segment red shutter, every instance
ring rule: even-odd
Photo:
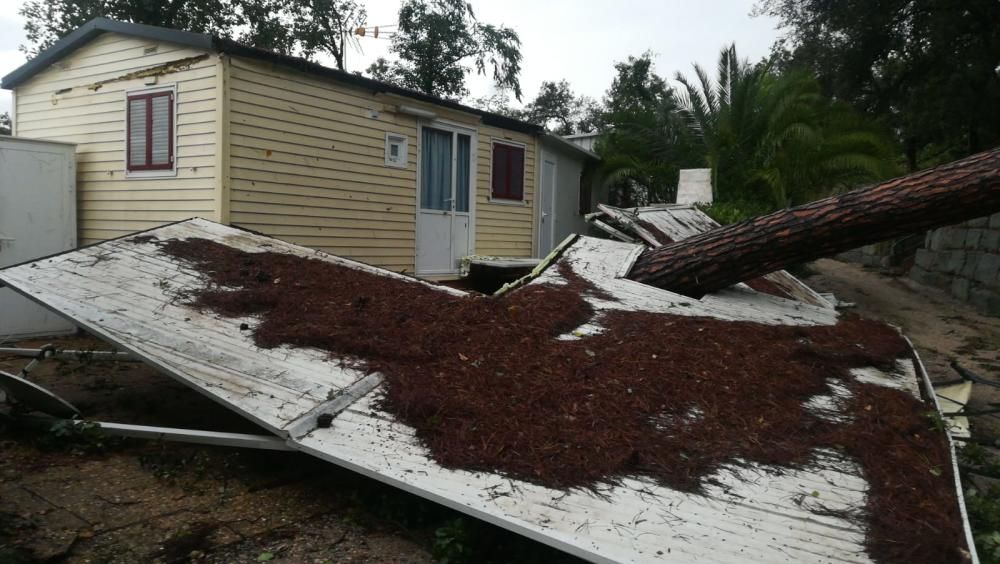
[[[517,200],[523,200],[524,158],[524,148],[499,143],[495,143],[493,147],[492,180],[492,197],[496,199]]]
[[[174,105],[172,92],[158,92],[154,93],[130,95],[127,99],[126,163],[128,171],[161,170],[173,169],[174,151]]]
[[[524,149],[517,147],[508,147],[511,154],[510,163],[510,179],[509,198],[513,200],[523,200],[524,159]]]
[[[508,179],[508,154],[505,145],[497,144],[493,144],[493,151],[492,174],[492,197],[499,199],[506,198]]]

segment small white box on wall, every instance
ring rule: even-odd
[[[408,139],[405,135],[401,135],[387,132],[385,139],[385,165],[390,167],[403,168],[407,168],[408,154]]]

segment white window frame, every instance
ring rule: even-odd
[[[498,144],[503,145],[521,148],[524,152],[522,176],[526,174],[528,153],[527,144],[503,138],[495,138],[491,138],[490,153],[490,163],[488,193],[488,202],[496,204],[522,206],[529,205],[527,194],[527,182],[522,180],[522,196],[521,200],[505,198],[494,198],[492,185],[493,186],[494,146]]]
[[[178,98],[176,90],[176,84],[171,84],[160,86],[125,90],[123,103],[125,108],[123,146],[125,178],[168,178],[177,176],[177,164],[178,158],[177,154],[178,106]],[[173,161],[170,169],[133,171],[129,171],[128,154],[128,114],[129,108],[128,100],[130,96],[144,94],[153,94],[163,92],[172,92],[173,105],[172,109],[173,115],[173,130],[171,134]]]
[[[390,132],[385,132],[385,166],[404,169],[408,167],[408,136]],[[399,155],[401,160],[397,161],[392,160],[391,155],[391,145],[398,144],[400,151]]]

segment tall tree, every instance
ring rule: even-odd
[[[690,80],[679,72],[675,78],[684,86],[681,102],[681,111],[699,142],[712,170],[716,199],[722,201],[765,201],[774,207],[803,203],[837,190],[891,175],[892,149],[880,133],[869,127],[847,107],[832,102],[820,94],[818,84],[810,74],[798,71],[776,72],[769,62],[754,64],[739,58],[734,44],[721,50],[718,63],[717,78],[713,81],[702,67],[695,65],[696,80]]]
[[[353,39],[353,29],[366,24],[367,16],[365,8],[354,0],[291,0],[295,9],[293,29],[295,38],[300,42],[302,53],[306,58],[310,58],[318,51],[331,54],[340,70],[345,70],[345,61],[346,49]]]
[[[676,292],[696,297],[797,264],[907,234],[916,233],[1000,211],[1000,152],[998,148],[935,168],[871,186],[712,230],[646,251],[638,258],[629,275],[631,279]]]
[[[232,36],[235,28],[246,23],[239,12],[237,5],[229,0],[167,0],[160,2],[137,0],[30,0],[21,7],[18,13],[25,18],[25,30],[28,43],[21,46],[21,50],[32,56],[50,45],[63,36],[95,17],[103,17],[123,21],[175,28],[190,31],[208,33],[226,37]]]
[[[1000,144],[1000,24],[1000,3],[995,0],[899,0],[831,2],[827,0],[760,0],[754,13],[776,16],[787,33],[774,46],[786,66],[806,66],[818,76],[825,92],[879,118],[897,134],[904,148],[908,167],[912,170]]]
[[[105,17],[120,21],[152,25],[233,38],[250,45],[286,54],[297,54],[310,59],[320,52],[331,54],[340,68],[344,69],[344,55],[352,29],[365,23],[365,10],[354,0],[166,0],[154,2],[149,0],[30,0],[23,5],[19,13],[25,18],[25,29],[28,42],[21,50],[32,56],[95,17]]]
[[[397,31],[393,38],[391,50],[399,58],[395,62],[381,58],[369,67],[368,72],[374,78],[388,81],[429,94],[458,100],[466,95],[465,79],[473,69],[484,76],[490,67],[495,85],[502,88],[509,88],[517,99],[522,98],[519,78],[521,59],[520,40],[515,30],[478,21],[469,3],[463,0],[406,0],[400,9]]]
[[[676,97],[664,79],[655,73],[651,52],[637,57],[630,56],[626,61],[615,64],[615,77],[601,104],[591,109],[589,117],[581,122],[580,128],[597,130],[602,133],[597,149],[603,158],[599,173],[610,186],[613,203],[625,206],[674,201],[679,169],[694,165],[701,161],[691,150],[690,136],[677,112]]]
[[[522,109],[514,114],[521,119],[543,126],[548,130],[559,135],[569,135],[575,133],[578,123],[583,117],[587,101],[583,98],[576,96],[572,91],[569,84],[565,79],[558,82],[550,81],[543,81],[541,85],[537,96]]]
[[[0,116],[0,135],[11,135],[12,131],[12,125],[9,113],[4,111]]]

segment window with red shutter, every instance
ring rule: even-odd
[[[492,182],[491,197],[494,199],[522,201],[524,196],[523,190],[524,174],[524,147],[510,145],[502,143],[494,143],[492,159]]]
[[[168,171],[174,169],[174,107],[172,90],[158,92],[127,95],[126,165],[129,172],[144,171]]]

